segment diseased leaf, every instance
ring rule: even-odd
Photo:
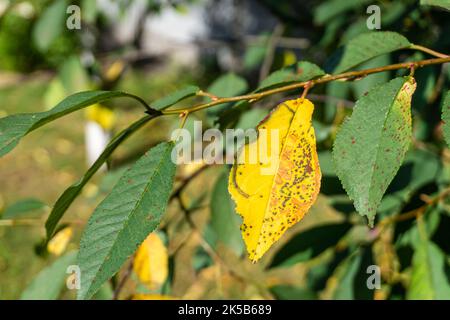
[[[300,221],[315,201],[319,192],[321,175],[316,148],[315,136],[311,121],[314,106],[308,99],[298,99],[284,102],[278,106],[263,122],[258,125],[258,139],[246,145],[242,148],[230,174],[229,185],[229,190],[236,205],[236,211],[244,218],[241,227],[242,233],[251,261],[257,261],[288,228]]]
[[[447,94],[446,94],[442,104],[442,111],[443,129],[443,133],[446,141],[449,147],[450,147],[450,91],[447,91]]]
[[[124,174],[108,196],[98,206],[90,218],[81,239],[78,260],[81,271],[81,287],[78,293],[78,299],[90,299],[104,282],[116,273],[127,259],[153,230],[158,226],[160,219],[166,208],[172,188],[176,166],[171,160],[171,153],[175,144],[170,142],[160,144],[153,148],[143,156]]]
[[[22,293],[20,299],[23,300],[54,300],[58,298],[68,275],[66,272],[68,267],[74,264],[76,259],[76,252],[70,252],[59,258],[57,260],[40,272]]]
[[[30,198],[28,199],[24,199],[17,202],[11,205],[4,210],[2,215],[0,215],[1,219],[15,219],[21,217],[26,216],[37,211],[45,212],[42,209],[49,207],[44,203],[38,199]]]
[[[151,290],[159,290],[166,280],[168,275],[168,254],[166,246],[158,235],[159,234],[153,232],[146,238],[137,251],[133,263],[133,269],[140,281],[144,284]]]
[[[201,90],[197,87],[195,86],[187,86],[176,91],[151,103],[152,108],[156,110],[162,110],[171,106],[179,102],[180,101],[192,96],[196,95],[196,93]]]
[[[98,102],[113,98],[122,97],[131,97],[135,99],[138,97],[125,93],[116,91],[88,91],[77,93],[68,97],[62,101],[52,109],[46,112],[22,114],[16,114],[0,119],[0,157],[11,151],[19,142],[22,137],[36,129],[52,121],[68,114],[86,107]]]
[[[388,31],[377,31],[362,34],[352,39],[342,48],[340,48],[327,64],[333,71],[335,74],[343,72],[357,66],[362,63],[380,55],[389,53],[401,49],[408,48],[411,44],[405,37],[397,33]]]
[[[446,275],[445,269],[449,267],[444,254],[439,247],[428,239],[425,225],[422,219],[418,219],[419,236],[415,246],[415,250],[412,263],[412,271],[411,278],[407,292],[407,299],[414,300],[448,300],[450,297],[450,284]]]
[[[244,244],[241,235],[239,231],[240,219],[235,213],[234,204],[231,199],[227,189],[228,183],[227,179],[229,175],[228,171],[227,171],[220,175],[216,183],[212,192],[210,205],[211,213],[211,226],[217,241],[231,248],[236,254],[241,255],[244,248]]]
[[[368,94],[357,101],[352,116],[345,121],[338,132],[333,150],[333,160],[335,164],[337,174],[350,198],[354,201],[354,206],[360,214],[368,217],[369,225],[373,225],[377,209],[386,190],[401,165],[406,152],[409,147],[412,133],[411,124],[411,97],[417,85],[413,77],[395,78],[387,83],[372,89]]]
[[[314,12],[314,22],[321,25],[326,23],[332,18],[352,9],[356,9],[372,1],[368,0],[348,0],[344,1],[340,0],[332,0],[324,2],[317,7]]]
[[[45,224],[46,227],[47,239],[51,238],[56,228],[59,221],[86,184],[105,162],[118,146],[132,134],[149,121],[156,116],[147,116],[140,119],[114,137],[109,143],[97,160],[92,165],[80,180],[66,189],[56,202]]]
[[[301,61],[296,64],[276,71],[272,73],[265,79],[261,83],[257,89],[256,92],[276,87],[293,83],[297,83],[307,81],[324,75],[325,73],[321,68],[314,64],[307,61]]]

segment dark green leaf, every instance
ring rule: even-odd
[[[54,300],[58,298],[68,276],[67,272],[67,268],[71,265],[75,264],[77,252],[69,252],[41,271],[28,286],[23,292],[21,296],[21,300]]]
[[[135,132],[155,116],[146,116],[135,122],[129,127],[125,129],[113,138],[99,157],[84,175],[82,179],[66,189],[56,202],[46,222],[47,239],[50,239],[54,233],[58,223],[66,211],[75,199],[80,193],[82,189],[92,177],[108,159],[110,155],[114,152],[116,148],[132,134]]]
[[[211,226],[216,236],[217,241],[229,247],[238,255],[242,254],[244,247],[244,245],[240,230],[241,221],[235,211],[233,202],[228,191],[228,181],[229,173],[227,169],[223,174],[220,175],[215,185],[212,193],[210,205],[211,213]]]
[[[352,116],[345,121],[338,132],[333,150],[333,160],[335,164],[337,174],[341,181],[344,188],[349,196],[354,202],[354,206],[361,215],[368,217],[369,224],[373,225],[376,212],[384,193],[400,167],[405,154],[409,147],[412,134],[411,130],[411,98],[415,88],[415,80],[410,77],[407,78],[395,78],[388,83],[374,88],[365,96],[357,101]]]
[[[153,102],[151,105],[155,110],[162,110],[171,106],[179,102],[180,101],[192,96],[196,95],[196,93],[201,90],[198,87],[194,86],[188,86],[186,87],[178,90],[168,95]]]
[[[295,236],[283,247],[279,250],[273,259],[270,267],[279,266],[288,266],[309,260],[317,256],[328,248],[334,245],[347,233],[351,226],[349,223],[342,223],[340,224],[331,224],[319,226],[299,233]]]
[[[138,98],[129,94],[121,92],[97,91],[88,91],[77,93],[66,98],[49,111],[37,113],[17,114],[0,119],[0,157],[11,151],[19,142],[22,137],[36,129],[52,121],[68,114],[86,107],[98,102],[113,98],[122,97],[129,97],[140,100]]]
[[[276,297],[279,300],[313,300],[317,299],[317,295],[311,290],[307,288],[297,287],[285,285],[276,285],[278,286],[271,287],[270,290]]]
[[[408,48],[411,44],[405,37],[397,33],[388,31],[377,31],[362,34],[352,39],[332,57],[330,62],[328,62],[329,69],[333,69],[333,73],[341,73],[357,66],[362,63],[378,56],[392,52],[401,49]]]
[[[248,85],[246,80],[239,76],[233,73],[229,73],[220,77],[213,82],[207,90],[210,93],[216,96],[221,97],[230,97],[238,95],[244,93],[248,89]],[[224,110],[229,104],[228,103],[224,104],[218,105],[208,109],[207,114],[211,116],[216,116]]]
[[[90,218],[81,239],[78,260],[81,271],[81,288],[78,293],[78,299],[90,299],[104,282],[114,275],[148,235],[157,227],[161,218],[165,211],[169,199],[176,167],[172,161],[171,156],[174,144],[170,142],[160,144],[153,148],[137,161],[123,176],[115,186],[111,192],[99,205]]]
[[[358,8],[368,3],[373,2],[369,0],[348,0],[344,1],[340,0],[332,0],[324,2],[315,9],[314,14],[314,22],[318,24],[324,24],[330,20],[330,19],[347,11]]]
[[[37,48],[42,52],[46,52],[55,39],[61,35],[62,31],[66,28],[65,19],[66,15],[66,11],[68,4],[68,0],[59,0],[54,2],[49,6],[48,6],[39,18],[36,23],[33,30],[33,40]]]
[[[29,198],[31,199],[24,199],[17,202],[6,208],[1,216],[2,219],[13,219],[24,216],[37,211],[43,209],[49,207],[44,203],[37,199]]]
[[[276,87],[293,83],[297,83],[307,81],[325,75],[324,71],[316,65],[307,61],[301,61],[296,64],[276,71],[272,73],[265,79],[261,83],[257,89],[256,92]]]
[[[448,146],[450,146],[450,91],[447,91],[447,93],[443,101],[442,106],[442,119],[444,124],[443,125],[443,133]]]

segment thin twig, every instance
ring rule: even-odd
[[[282,35],[285,29],[284,25],[282,23],[278,23],[280,24],[277,24],[272,34],[269,39],[264,60],[260,70],[259,79],[260,82],[267,77],[270,71],[271,66],[272,66],[275,54],[276,48],[280,38]]]
[[[230,102],[234,102],[246,100],[251,100],[255,101],[267,96],[297,89],[304,87],[307,85],[315,85],[329,82],[337,80],[352,80],[366,76],[371,74],[400,69],[411,69],[411,67],[417,68],[429,65],[440,64],[450,62],[450,57],[443,58],[438,58],[415,61],[416,62],[408,62],[400,63],[379,67],[362,70],[346,72],[335,75],[328,74],[313,80],[297,83],[287,85],[265,91],[232,97],[222,98],[218,98],[217,100],[206,103],[204,103],[185,109],[166,110],[161,113],[167,115],[176,115],[188,111],[191,113],[218,105]]]
[[[114,291],[113,296],[113,300],[118,300],[119,296],[127,281],[131,275],[132,273],[134,262],[134,254],[131,258],[131,260],[126,270],[125,269],[125,273],[118,284]]]

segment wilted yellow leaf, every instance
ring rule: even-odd
[[[137,251],[134,259],[133,268],[138,277],[142,283],[152,290],[157,290],[163,285],[167,278],[168,274],[168,256],[167,249],[159,236],[155,233],[151,233],[142,244]]]
[[[47,251],[57,256],[61,255],[65,250],[73,234],[73,231],[71,227],[66,227],[61,230],[55,234],[55,236],[48,242],[47,247]]]
[[[244,218],[241,227],[242,233],[251,261],[257,261],[286,230],[301,220],[315,201],[319,192],[321,175],[316,148],[315,134],[311,121],[314,106],[308,99],[298,99],[284,102],[278,106],[263,122],[258,125],[258,139],[245,145],[240,151],[237,161],[234,165],[230,175],[229,184],[229,190],[236,205],[236,211]],[[260,161],[251,161],[258,152]],[[266,161],[261,161],[261,156],[265,156]]]

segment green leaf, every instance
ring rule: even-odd
[[[241,236],[240,227],[241,221],[235,211],[233,202],[228,191],[228,181],[229,173],[227,169],[219,177],[215,185],[212,193],[210,205],[211,215],[211,226],[216,236],[216,240],[232,249],[237,255],[242,254],[244,247],[243,240]]]
[[[389,81],[389,72],[382,72],[378,73],[369,75],[362,79],[357,81],[351,82],[351,84],[354,93],[357,99],[361,98],[365,94],[372,88],[378,85],[385,83]],[[360,65],[356,70],[360,70],[373,68],[388,65],[392,62],[389,55],[381,55]]]
[[[333,158],[336,168],[336,172],[350,198],[354,201],[354,206],[361,215],[368,217],[369,225],[373,225],[376,212],[384,193],[400,167],[405,154],[409,147],[412,134],[411,121],[411,98],[416,86],[415,80],[411,77],[396,78],[387,83],[372,89],[356,103],[352,116],[344,122],[337,134],[333,150]]]
[[[66,15],[66,11],[68,4],[68,0],[60,0],[54,2],[48,6],[39,18],[36,23],[33,29],[33,35],[32,33],[33,40],[36,46],[40,51],[45,52],[47,51],[55,39],[61,35],[63,31],[66,27],[65,21]]]
[[[154,231],[166,209],[172,187],[176,167],[171,158],[174,143],[170,142],[160,144],[153,148],[137,161],[122,177],[110,193],[98,206],[90,218],[81,239],[78,260],[81,271],[81,287],[78,293],[78,299],[90,299],[102,285],[106,281],[118,271],[121,266],[151,232]]]
[[[297,83],[307,81],[324,75],[325,73],[321,68],[314,64],[307,61],[301,61],[296,64],[276,71],[272,73],[265,79],[261,83],[257,89],[256,92],[289,84],[293,83]]]
[[[219,97],[230,97],[238,95],[244,93],[248,89],[248,85],[246,80],[239,76],[233,73],[228,73],[216,79],[209,87],[207,90],[207,92]],[[211,116],[215,116],[224,110],[230,103],[226,103],[219,105],[207,109],[207,114]]]
[[[280,266],[284,267],[293,265],[297,263],[307,261],[317,256],[323,252],[328,248],[335,245],[350,229],[351,225],[348,223],[343,223],[339,224],[328,224],[315,227],[305,231],[303,231],[294,236],[288,243],[277,252],[271,264],[271,267]]]
[[[333,273],[332,278],[337,282],[336,286],[333,291],[332,299],[339,300],[353,300],[355,295],[353,286],[355,278],[359,270],[362,258],[361,254],[357,250],[338,265]]]
[[[108,99],[120,97],[130,97],[141,101],[140,98],[127,93],[115,91],[88,91],[77,93],[66,98],[49,111],[37,113],[17,114],[0,119],[0,157],[6,154],[16,147],[22,137],[40,127],[54,120],[73,112],[89,106],[95,103],[103,101]]]
[[[343,72],[355,67],[362,63],[378,56],[392,52],[401,49],[407,48],[412,45],[405,37],[397,33],[388,31],[377,31],[362,34],[352,39],[332,57],[328,64],[335,74]],[[337,65],[336,68],[332,66]]]
[[[51,239],[54,233],[58,223],[71,204],[80,193],[82,189],[91,178],[108,159],[110,156],[122,142],[126,140],[129,136],[135,132],[155,116],[147,116],[140,119],[114,137],[109,143],[96,161],[92,165],[80,180],[66,189],[56,202],[46,222],[46,227],[47,239]]]
[[[90,23],[94,23],[98,13],[97,3],[96,1],[88,0],[82,0],[81,5],[82,15],[82,19],[87,22]]]
[[[6,208],[1,216],[2,219],[13,219],[25,216],[31,213],[36,211],[41,210],[48,207],[45,203],[37,199],[30,198],[28,199],[24,199],[17,202]]]
[[[448,146],[450,146],[450,91],[447,91],[447,93],[443,101],[442,106],[442,111],[443,129],[443,133]]]
[[[435,6],[443,8],[450,11],[450,1],[446,0],[420,0],[420,5],[424,5]]]
[[[421,219],[418,219],[419,239],[416,243],[416,247],[413,257],[411,278],[407,294],[407,298],[411,300],[447,300],[450,296],[450,285],[446,275],[445,269],[448,265],[444,254],[437,245],[428,240],[425,225]]]
[[[369,0],[348,0],[344,1],[340,0],[330,0],[332,1],[327,1],[323,3],[316,8],[314,12],[314,22],[317,24],[324,24],[334,17],[352,9],[355,9],[373,1]]]
[[[198,87],[194,86],[188,86],[186,87],[178,90],[170,94],[155,101],[151,104],[152,108],[156,110],[162,110],[171,106],[179,102],[180,101],[192,96],[196,95],[196,93],[201,90]]]
[[[318,298],[315,292],[308,288],[298,287],[286,285],[277,285],[269,289],[275,296],[279,300],[314,300]]]
[[[49,266],[42,270],[34,279],[23,292],[20,298],[22,300],[54,300],[58,298],[65,283],[68,275],[66,272],[69,266],[75,264],[77,251],[72,251],[60,257]]]

